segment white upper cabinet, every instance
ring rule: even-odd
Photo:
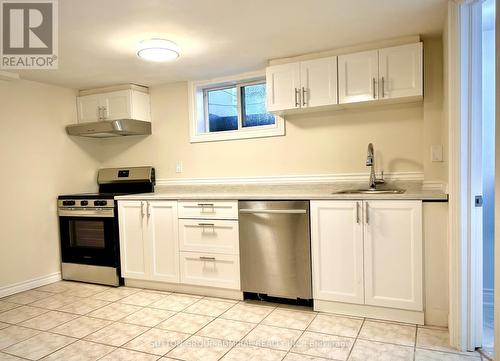
[[[415,96],[423,96],[423,48],[422,43],[416,43],[401,46],[386,48],[379,50],[379,66],[380,88],[380,99],[395,98]]]
[[[374,50],[345,55],[338,56],[339,92],[339,104],[369,101],[377,99],[378,93],[377,89],[378,79],[378,51]]]
[[[364,304],[363,275],[363,225],[361,215],[362,201],[311,201],[311,240],[313,275],[313,293],[315,299],[360,304]]]
[[[420,201],[385,201],[365,201],[365,240],[364,247],[365,269],[365,303],[369,305],[380,306],[421,311],[423,307],[422,292],[422,212]]]
[[[95,93],[87,95],[82,95],[77,98],[78,121],[81,123],[107,120],[132,119],[147,121],[151,121],[150,112],[150,106],[149,95],[143,91],[131,89],[126,89],[122,90],[112,91],[101,93]]]
[[[301,94],[301,107],[313,107],[337,104],[337,57],[330,57],[300,62]]]
[[[325,106],[366,102],[394,99],[398,102],[408,100],[413,101],[419,99],[423,96],[423,46],[421,42],[405,45],[359,52],[355,53],[271,66],[266,69],[267,95],[267,110],[273,112],[283,112],[299,109],[310,109]]]
[[[297,63],[293,63],[271,66],[266,69],[267,95],[267,111],[279,111],[337,104],[337,57],[329,57],[327,58],[316,59]]]
[[[267,111],[276,111],[300,108],[300,63],[291,63],[287,64],[273,66],[266,69],[266,82],[267,104]]]

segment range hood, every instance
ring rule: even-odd
[[[149,135],[152,133],[151,128],[151,122],[143,121],[132,119],[120,119],[118,120],[108,120],[95,122],[74,124],[66,127],[66,130],[69,135],[75,136],[99,138],[105,138],[136,135]]]

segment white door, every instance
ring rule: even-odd
[[[146,236],[149,259],[149,263],[151,280],[158,281],[177,283],[179,282],[179,257],[178,234],[177,207],[177,202],[173,201],[148,201],[146,210],[147,228]]]
[[[106,120],[113,120],[131,118],[131,90],[122,90],[113,92],[105,93],[101,95],[102,99],[102,104],[104,107],[104,115]]]
[[[313,298],[316,299],[360,304],[364,304],[363,281],[363,240],[362,201],[311,201],[311,235],[313,282]]]
[[[365,271],[365,303],[371,305],[421,311],[423,308],[422,291],[422,214],[421,201],[392,201],[364,201],[365,240],[364,245]]]
[[[145,208],[145,202],[139,201],[120,201],[118,206],[119,222],[120,251],[121,263],[121,273],[123,278],[144,279],[148,279],[148,275],[149,271],[147,263],[147,253],[144,240]]]
[[[380,88],[379,99],[385,99],[414,96],[423,96],[423,54],[422,43],[415,43],[406,45],[399,46],[381,49],[379,51],[379,64]]]
[[[278,111],[290,109],[301,108],[300,72],[300,63],[288,63],[290,64],[285,64],[268,67],[266,70],[267,111]]]
[[[338,73],[339,79],[338,83],[339,89],[339,103],[341,104],[374,100],[378,98],[377,83],[378,85],[378,50],[374,50],[338,56]]]
[[[325,58],[317,59],[301,62],[300,66],[302,107],[312,107],[330,105],[338,103],[337,94],[337,57],[329,57]]]
[[[79,123],[95,122],[100,120],[100,112],[101,100],[100,96],[96,95],[89,95],[85,96],[77,97],[77,103],[78,119]]]

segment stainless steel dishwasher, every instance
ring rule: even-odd
[[[242,291],[283,298],[308,300],[312,298],[309,211],[309,201],[239,201],[239,217],[241,284]]]

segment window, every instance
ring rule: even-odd
[[[237,139],[284,135],[284,119],[266,111],[266,86],[264,74],[258,76],[244,76],[216,81],[194,83],[190,83],[190,109],[191,131],[191,142],[196,142]]]

